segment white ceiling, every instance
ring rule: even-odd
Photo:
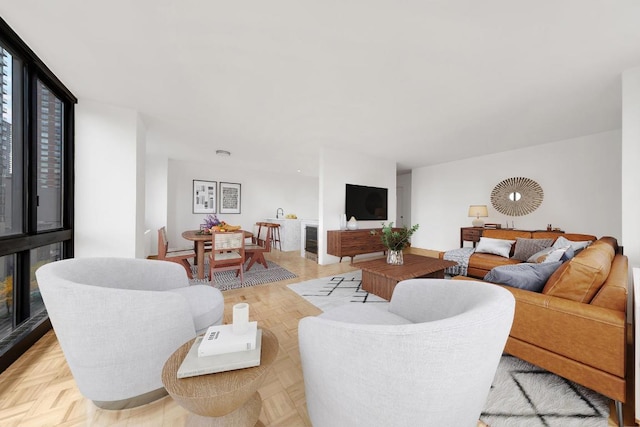
[[[371,0],[319,1],[117,0],[105,1],[67,0],[0,0],[0,15],[81,101],[89,99],[133,109],[141,113],[148,130],[149,151],[167,153],[173,158],[203,160],[203,155],[224,148],[234,154],[228,159],[213,158],[213,162],[238,162],[247,167],[316,175],[318,147],[366,151],[377,157],[393,157],[401,170],[617,129],[621,126],[621,71],[640,65],[640,0],[445,0],[397,1]]]

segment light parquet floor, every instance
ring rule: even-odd
[[[6,427],[21,426],[70,426],[172,427],[185,425],[187,413],[168,396],[143,407],[119,411],[109,411],[100,409],[81,396],[72,377],[53,331],[49,332],[0,376],[0,426]],[[228,291],[224,291],[225,301],[225,323],[231,322],[233,304],[247,301],[250,305],[250,317],[275,333],[278,338],[280,349],[278,357],[259,392],[264,399],[260,419],[265,426],[292,427],[310,426],[305,405],[304,388],[297,339],[297,324],[301,317],[320,314],[320,310],[287,288],[288,284],[355,270],[347,261],[325,267],[300,257],[298,252],[284,252],[274,251],[265,255],[269,259],[297,274],[297,278],[272,284]],[[633,405],[625,405],[625,425],[633,425]],[[608,425],[616,426],[612,415]]]

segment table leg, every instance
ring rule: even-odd
[[[195,243],[197,244],[196,250],[197,266],[197,273],[198,279],[204,279],[205,276],[204,267],[205,262],[204,261],[205,247],[204,249],[205,243],[203,240],[199,240]]]

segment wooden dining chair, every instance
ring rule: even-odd
[[[196,259],[196,254],[194,250],[170,250],[166,234],[166,229],[163,225],[158,231],[158,255],[156,259],[179,263],[185,268],[189,279],[193,279],[193,276],[189,259]]]
[[[248,271],[256,262],[264,266],[264,268],[269,268],[263,254],[271,251],[271,228],[258,223],[258,234],[254,238],[256,242],[245,246],[245,252],[248,263],[244,271]]]
[[[209,257],[210,268],[209,269],[209,275],[212,286],[214,286],[214,271],[220,271],[237,270],[236,277],[240,276],[241,285],[244,279],[245,245],[244,231],[236,232],[212,232],[212,250]]]

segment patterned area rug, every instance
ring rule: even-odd
[[[608,424],[610,400],[602,395],[512,356],[504,355],[501,359],[485,408],[480,419],[492,427],[557,427],[606,427]]]
[[[493,427],[607,427],[609,415],[609,399],[595,392],[512,356],[504,355],[501,359],[485,408],[481,416],[481,421]],[[337,275],[288,285],[289,288],[323,311],[345,304],[354,303],[375,303],[376,307],[386,310],[389,306],[387,301],[360,289],[361,281],[361,271]]]
[[[288,285],[289,288],[307,300],[312,304],[324,311],[348,303],[374,303],[382,309],[387,309],[388,305],[388,301],[366,291],[361,290],[361,278],[362,272],[360,270],[348,273],[345,273],[340,275],[311,280],[295,284]]]
[[[214,282],[216,287],[222,291],[253,286],[273,282],[295,278],[297,275],[271,261],[267,261],[268,269],[259,264],[254,264],[249,271],[244,271],[244,279],[242,285],[240,282],[240,277],[236,277],[236,271],[229,271],[215,272]],[[191,279],[190,284],[210,284],[208,275],[209,269],[208,262],[205,263],[205,279]],[[192,265],[192,271],[195,278],[197,273],[197,267]]]

